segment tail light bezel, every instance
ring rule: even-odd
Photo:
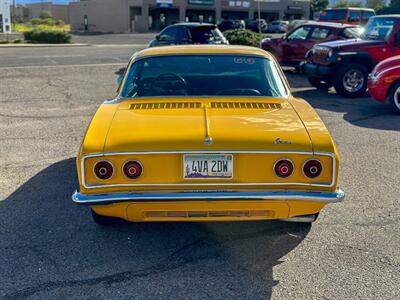
[[[97,179],[102,180],[107,180],[112,179],[115,173],[115,168],[112,162],[108,160],[99,160],[101,161],[97,161],[93,166],[93,173]],[[103,178],[99,177],[96,171],[96,166],[101,163],[107,163],[111,166],[112,172],[110,176],[106,178]]]
[[[143,166],[141,162],[137,160],[130,160],[132,159],[125,161],[122,167],[122,172],[125,177],[130,180],[136,180],[142,176],[144,171],[144,170]],[[139,165],[140,167],[140,174],[138,176],[134,177],[132,177],[128,176],[126,172],[125,173],[125,168],[128,163],[135,163]]]
[[[273,166],[273,171],[276,176],[281,179],[285,179],[288,178],[293,175],[293,174],[295,170],[295,166],[292,160],[288,158],[278,158],[280,159],[276,160]],[[286,176],[282,176],[277,173],[279,172],[276,172],[276,168],[278,163],[282,162],[285,161],[286,161],[290,163],[291,167],[291,173]]]
[[[304,162],[302,166],[302,172],[305,177],[309,179],[315,179],[319,177],[320,177],[324,170],[322,162],[319,159],[315,158],[311,158],[304,161]],[[319,163],[321,167],[319,172],[317,176],[307,176],[306,171],[305,173],[305,168],[306,164],[310,162],[311,161],[315,161]]]

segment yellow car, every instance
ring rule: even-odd
[[[136,53],[132,58],[120,83],[115,99],[104,102],[94,116],[86,133],[77,158],[77,168],[80,187],[71,197],[75,203],[89,205],[95,222],[105,224],[119,218],[134,222],[161,221],[225,221],[282,220],[300,222],[313,222],[325,204],[342,201],[345,193],[338,187],[339,155],[334,142],[320,118],[308,103],[292,96],[283,72],[270,54],[260,49],[238,46],[197,45],[152,48]]]

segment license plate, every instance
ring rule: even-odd
[[[188,154],[184,156],[184,168],[183,172],[184,176],[184,179],[231,179],[233,176],[233,154]]]

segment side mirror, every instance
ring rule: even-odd
[[[287,40],[287,34],[286,33],[282,35],[282,39],[285,40]]]
[[[119,85],[122,80],[124,76],[126,71],[126,67],[122,67],[124,68],[120,68],[116,73],[115,71],[115,75],[117,75],[117,84]]]
[[[160,40],[160,35],[156,35],[155,38],[156,40]]]

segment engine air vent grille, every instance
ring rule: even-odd
[[[266,103],[246,102],[212,102],[211,104],[211,108],[218,109],[222,109],[226,108],[230,109],[234,108],[243,109],[281,109],[281,104],[277,103]]]
[[[159,103],[135,103],[130,105],[130,109],[137,110],[146,110],[165,109],[187,109],[200,108],[202,103],[198,102],[161,102]]]
[[[145,216],[148,218],[162,219],[175,218],[224,218],[228,217],[247,218],[255,218],[259,217],[272,218],[275,216],[275,212],[268,210],[244,210],[240,211],[149,211],[145,212]]]

